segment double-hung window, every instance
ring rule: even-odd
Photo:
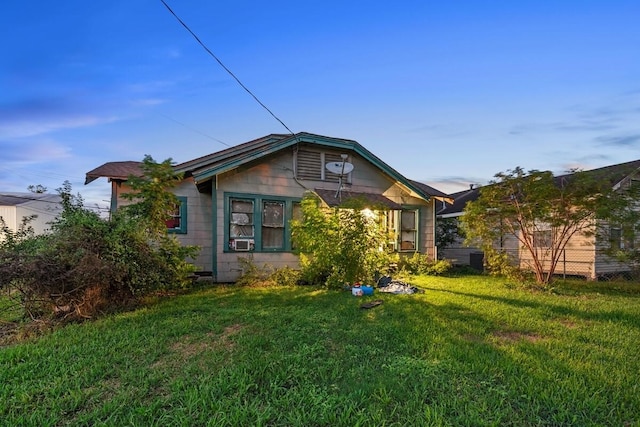
[[[247,199],[231,199],[230,206],[231,204],[229,235],[230,238],[254,238],[254,201]]]
[[[225,195],[225,204],[226,208],[225,219],[226,224],[225,235],[228,240],[228,251],[254,251],[263,252],[286,251],[292,250],[291,233],[289,223],[299,206],[299,199],[234,193]]]
[[[547,249],[552,247],[553,239],[553,235],[551,230],[536,230],[533,234],[533,242],[535,248]]]
[[[414,209],[410,210],[404,210],[400,211],[400,244],[399,251],[417,251],[418,225],[418,210]]]
[[[635,245],[635,238],[634,233],[627,228],[623,228],[618,226],[611,226],[609,232],[610,248],[614,250],[634,249]]]
[[[183,234],[187,233],[187,197],[177,196],[177,202],[168,213],[168,217],[166,221],[167,230],[171,233],[176,233]]]

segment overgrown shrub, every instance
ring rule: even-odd
[[[398,266],[400,270],[408,274],[419,275],[417,274],[432,275],[441,275],[446,273],[453,267],[450,261],[445,259],[439,260],[435,260],[427,255],[425,254],[416,253],[411,256],[400,257],[400,261]]]
[[[96,213],[84,208],[82,197],[72,195],[70,183],[66,182],[60,190],[63,211],[51,225],[51,231],[46,235],[34,236],[26,220],[17,232],[12,232],[6,226],[0,227],[0,286],[23,308],[25,315],[34,319],[72,319],[91,318],[105,311],[135,303],[140,297],[155,291],[183,287],[190,283],[188,277],[195,268],[185,260],[196,255],[197,248],[183,245],[158,226],[149,224],[155,220],[145,215],[131,215],[129,209],[115,213],[110,220],[103,219]],[[145,165],[151,175],[158,166],[149,156]]]
[[[363,282],[372,283],[376,275],[390,264],[390,254],[384,249],[389,237],[374,216],[367,213],[362,202],[356,200],[334,209],[322,208],[316,195],[309,194],[304,197],[301,203],[302,219],[292,221],[292,232],[294,241],[300,257],[302,279],[309,283],[323,285],[333,289],[340,289],[347,283]]]

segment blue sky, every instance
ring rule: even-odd
[[[302,131],[356,140],[406,176],[448,192],[464,189],[471,183],[486,183],[495,173],[516,167],[563,172],[575,166],[586,169],[640,159],[640,2],[631,0],[407,1],[400,2],[288,1],[167,1],[170,6],[228,68],[294,132]],[[65,179],[91,203],[106,205],[110,188],[105,179],[84,186],[84,173],[108,161],[141,160],[146,153],[161,161],[169,157],[179,163],[272,133],[286,133],[286,129],[248,95],[170,14],[160,0],[93,2],[70,0],[62,2],[9,0],[2,5],[0,36],[3,41],[0,72],[0,191],[25,191],[28,185],[41,184],[54,191]]]

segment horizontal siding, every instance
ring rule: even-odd
[[[0,217],[2,217],[4,221],[11,231],[17,231],[17,223],[16,206],[0,206]]]
[[[174,234],[182,244],[199,246],[200,249],[196,259],[191,261],[201,270],[208,271],[212,271],[212,227],[211,214],[212,198],[210,194],[203,194],[198,192],[192,178],[189,178],[180,183],[173,191],[178,196],[187,197],[187,234]]]

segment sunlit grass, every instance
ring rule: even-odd
[[[12,425],[360,425],[640,425],[640,411],[638,343],[640,339],[640,298],[635,294],[583,292],[576,288],[554,292],[538,292],[505,285],[502,280],[478,276],[459,278],[420,277],[412,281],[426,292],[414,295],[377,294],[360,299],[347,292],[335,292],[306,288],[248,288],[216,287],[94,322],[69,326],[38,340],[0,349],[0,424]],[[381,298],[385,303],[369,310],[360,309],[361,303]]]

